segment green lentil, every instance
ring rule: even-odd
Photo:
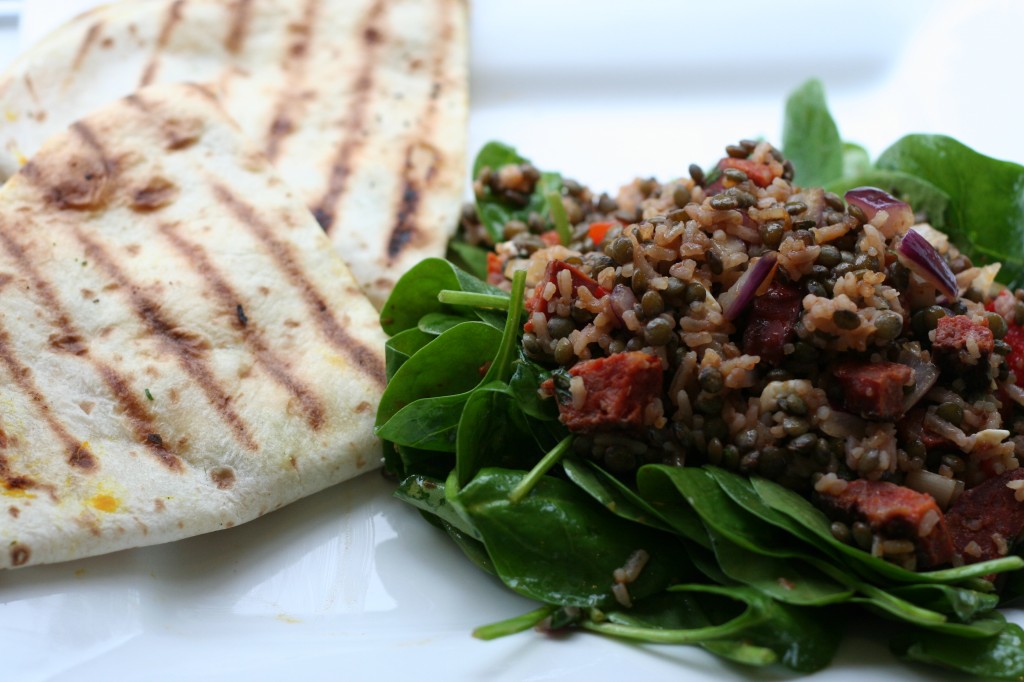
[[[769,222],[761,225],[759,231],[763,244],[770,249],[778,249],[781,244],[785,233],[785,229],[783,224],[779,222]]]
[[[799,435],[789,442],[787,449],[799,454],[810,454],[814,449],[818,440],[817,436],[811,433],[804,433]]]
[[[940,404],[936,409],[936,415],[956,426],[960,426],[964,417],[964,411],[962,406],[955,402],[950,401]]]
[[[704,173],[698,164],[689,164],[688,171],[690,176],[697,185],[703,185],[706,178]]]
[[[830,244],[826,244],[822,246],[817,259],[818,263],[826,267],[831,268],[839,264],[842,260],[841,254],[838,248]]]
[[[567,365],[572,363],[575,359],[575,355],[572,343],[566,338],[562,338],[556,343],[554,353],[555,361],[561,365]]]
[[[841,521],[836,521],[831,523],[830,528],[831,533],[835,539],[845,544],[849,544],[851,537],[849,526]]]
[[[678,208],[682,208],[691,202],[692,194],[686,186],[679,185],[675,187],[673,194],[673,202]]]
[[[709,366],[701,369],[698,375],[698,380],[703,390],[710,394],[718,394],[724,387],[724,381],[721,371],[717,368]]]
[[[985,318],[992,333],[995,339],[1002,339],[1006,334],[1008,330],[1008,327],[1005,320],[1000,314],[993,312],[989,312],[985,314]]]
[[[751,150],[741,145],[727,145],[725,149],[727,155],[732,158],[744,159],[748,157]]]
[[[557,339],[563,339],[569,336],[571,332],[576,328],[571,319],[566,318],[556,317],[552,317],[548,322],[548,331],[551,337]]]
[[[795,394],[791,394],[786,396],[779,401],[781,409],[793,415],[804,416],[808,414],[808,407],[805,400]]]
[[[632,261],[633,257],[633,246],[632,241],[627,237],[621,236],[614,239],[606,248],[606,254],[617,262],[618,264],[623,265]]]
[[[705,288],[700,282],[691,282],[686,285],[684,299],[685,304],[690,304],[694,302],[702,302],[706,299],[707,293]]]
[[[739,208],[739,201],[736,196],[723,193],[711,198],[709,203],[711,207],[717,210],[727,210]]]
[[[648,322],[644,329],[644,338],[647,344],[654,346],[662,346],[666,345],[673,334],[673,324],[664,318],[660,317],[656,317]]]
[[[705,257],[708,266],[713,275],[720,275],[723,271],[724,267],[720,256],[716,250],[711,249],[706,252]]]
[[[875,338],[877,342],[882,343],[891,341],[899,336],[903,329],[903,319],[901,315],[893,311],[882,311],[876,315],[874,320],[875,330]]]
[[[810,427],[807,420],[801,417],[792,416],[788,416],[783,419],[783,428],[788,436],[792,437],[806,435]]]
[[[738,184],[748,180],[747,174],[738,168],[729,167],[722,170],[722,175],[732,181]]]

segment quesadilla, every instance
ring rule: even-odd
[[[104,104],[150,84],[183,81],[204,82],[216,91],[228,113],[258,142],[284,178],[307,205],[347,261],[366,294],[380,308],[398,276],[424,257],[443,255],[447,239],[457,223],[464,184],[467,125],[467,10],[465,0],[131,0],[97,8],[68,23],[27,51],[0,78],[0,180],[16,171],[50,135]]]
[[[150,88],[106,107],[52,138],[0,191],[0,535],[0,568],[53,562],[186,537],[239,524],[380,464],[380,445],[373,433],[374,413],[384,386],[384,336],[373,308],[305,206],[278,176],[260,149],[246,139],[202,86],[167,85]]]

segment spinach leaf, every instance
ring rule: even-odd
[[[716,558],[721,569],[731,579],[751,587],[778,601],[790,604],[818,606],[848,601],[854,594],[853,590],[841,584],[797,557],[775,557],[764,554],[753,558],[750,552],[712,530],[710,534]]]
[[[929,609],[954,616],[962,622],[969,622],[976,617],[998,606],[999,598],[996,594],[981,592],[961,587],[938,584],[919,584],[917,585],[906,585],[890,589],[893,595]]]
[[[456,453],[456,440],[457,428],[467,401],[471,395],[471,391],[458,394],[425,398],[413,401],[402,408],[376,430],[380,438],[398,445],[424,450]]]
[[[437,299],[441,290],[454,290],[508,297],[507,293],[480,280],[465,272],[446,260],[438,258],[427,258],[411,268],[397,283],[381,311],[380,320],[384,331],[391,336],[407,329],[416,327],[423,316],[432,313],[466,316],[470,319],[479,319],[499,328],[503,326],[505,316],[499,312],[461,308],[444,304]]]
[[[919,631],[898,636],[891,643],[891,649],[896,655],[906,659],[950,668],[979,676],[1019,680],[1024,674],[1024,630],[1014,623],[1004,623],[998,634],[993,637],[967,640],[949,635],[926,631]]]
[[[976,262],[1003,261],[999,279],[1005,283],[1019,285],[1024,274],[1024,167],[1018,164],[985,156],[947,136],[915,134],[903,137],[882,153],[877,162],[879,169],[905,172],[929,182],[950,197],[945,228],[953,242],[963,247]]]
[[[472,245],[455,238],[449,241],[446,255],[446,259],[462,269],[483,281],[487,281],[488,271],[488,250],[482,247]]]
[[[502,198],[493,194],[489,187],[484,187],[483,193],[475,198],[478,216],[494,243],[502,242],[505,223],[511,220],[528,221],[531,213],[535,213],[550,222],[550,211],[546,197],[550,193],[561,194],[562,180],[560,174],[543,172],[525,206],[512,205]],[[528,163],[528,160],[518,154],[514,148],[499,142],[488,142],[478,154],[473,164],[473,178],[477,177],[484,166],[496,171],[503,165]]]
[[[401,365],[383,393],[377,414],[377,425],[381,426],[401,409],[417,400],[457,394],[467,392],[481,381],[480,369],[493,358],[501,339],[501,332],[489,325],[479,322],[466,322],[450,329],[427,344]]]
[[[847,141],[843,141],[842,145],[843,155],[842,172],[841,176],[844,178],[860,176],[866,174],[871,170],[872,166],[868,152],[863,146]]]
[[[394,494],[397,498],[406,502],[417,508],[434,515],[473,539],[480,540],[480,535],[451,505],[445,496],[445,482],[424,475],[416,474],[408,477],[402,481]]]
[[[517,344],[516,349],[517,357],[512,364],[512,375],[508,382],[512,392],[524,413],[533,418],[545,421],[552,421],[558,418],[557,406],[554,400],[541,398],[538,392],[539,387],[550,375],[550,371],[527,358],[521,345]]]
[[[385,345],[385,354],[386,376],[389,382],[393,377],[398,368],[416,352],[435,337],[414,328],[404,331],[389,338]]]
[[[458,434],[456,442],[456,470],[459,482],[464,485],[469,482],[479,469],[486,467],[527,468],[533,465],[544,453],[538,449],[523,414],[505,383],[495,381],[481,386],[472,392],[467,401],[458,424]]]
[[[656,510],[638,495],[613,476],[591,462],[586,462],[574,457],[566,457],[562,462],[563,468],[568,478],[611,512],[624,519],[672,533],[672,527],[662,519]]]
[[[828,109],[822,83],[817,80],[809,80],[790,95],[786,103],[782,138],[784,155],[792,162],[795,172],[794,183],[803,186],[821,186],[841,176],[843,172],[844,150],[837,127]]]
[[[480,534],[501,579],[516,592],[544,602],[583,607],[609,607],[617,603],[611,591],[614,571],[622,566],[637,549],[648,551],[650,559],[629,591],[635,600],[662,591],[688,563],[674,537],[613,517],[573,484],[548,476],[542,477],[528,495],[516,504],[508,496],[524,477],[523,472],[489,468],[481,470],[456,496]]]
[[[738,586],[680,585],[668,588],[670,592],[720,596],[746,604],[746,610],[728,620],[707,617],[714,624],[685,628],[651,627],[642,619],[618,612],[609,615],[609,623],[582,623],[586,629],[641,641],[684,644],[705,644],[717,640],[745,642],[774,651],[779,662],[796,671],[808,673],[825,668],[833,659],[842,632],[833,619],[826,621],[827,615],[819,609],[803,609],[779,603],[750,588]],[[703,598],[699,603],[705,613],[713,608]],[[692,615],[682,622],[692,621]]]

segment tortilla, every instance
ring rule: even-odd
[[[169,84],[148,89],[104,108],[51,139],[0,191],[0,505],[0,568],[52,562],[178,539],[239,524],[379,465],[380,445],[373,433],[374,413],[384,386],[384,337],[373,308],[302,202],[288,189],[259,149],[244,137],[203,87]]]
[[[158,82],[194,81],[208,83],[222,99],[226,110],[264,150],[331,237],[371,300],[380,308],[398,276],[424,257],[443,255],[447,239],[457,223],[464,185],[467,126],[467,12],[465,0],[137,0],[104,6],[78,17],[27,51],[0,78],[0,178],[12,174],[48,138],[78,118],[141,87]]]

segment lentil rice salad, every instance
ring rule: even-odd
[[[851,611],[897,623],[888,644],[898,658],[988,677],[1024,678],[1024,629],[1004,614],[1024,593],[1021,547],[1024,511],[1024,292],[1014,283],[1024,281],[1024,167],[982,156],[946,136],[905,136],[871,163],[863,151],[856,174],[847,177],[844,155],[858,148],[841,140],[814,80],[790,96],[786,130],[816,135],[778,148],[763,140],[740,140],[706,171],[696,164],[676,180],[637,179],[612,196],[535,166],[509,146],[494,142],[481,149],[473,168],[474,203],[465,207],[447,258],[422,261],[401,279],[380,314],[387,335],[388,384],[377,412],[377,433],[385,444],[385,471],[397,480],[396,494],[448,536],[472,562],[539,607],[473,632],[484,640],[533,628],[545,632],[583,630],[641,642],[695,645],[735,663],[813,673],[832,662]]]
[[[1004,557],[1024,522],[1024,504],[1004,507],[1012,513],[993,518],[999,497],[1024,503],[1024,474],[1017,457],[1024,455],[1024,392],[1015,382],[1007,333],[1024,321],[1024,291],[994,290],[992,267],[977,267],[942,234],[915,219],[910,207],[879,189],[859,187],[842,197],[822,189],[794,187],[792,167],[770,143],[746,140],[727,148],[713,183],[693,164],[690,177],[665,184],[642,179],[624,187],[614,199],[570,181],[564,202],[571,224],[581,226],[568,246],[559,245],[541,223],[507,222],[491,271],[491,283],[508,287],[515,270],[526,269],[528,319],[521,343],[530,359],[559,370],[543,389],[557,396],[562,422],[576,435],[572,448],[619,475],[646,463],[716,466],[773,480],[812,497],[831,516],[834,536],[912,570]],[[512,199],[531,195],[540,173],[527,163],[482,170],[475,186]],[[467,233],[481,232],[471,212],[463,217]]]

